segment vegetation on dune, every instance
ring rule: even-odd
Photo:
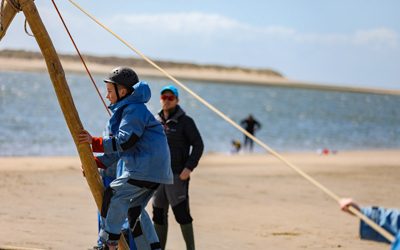
[[[241,67],[233,66],[226,66],[210,64],[198,64],[183,62],[176,62],[159,60],[155,60],[156,63],[163,68],[172,68],[187,69],[200,70],[205,69],[209,70],[230,71],[240,71],[244,73],[256,74],[273,77],[283,77],[282,73],[269,69],[258,69]],[[144,59],[110,56],[104,56],[82,55],[88,61],[94,63],[106,65],[129,65],[133,67],[148,68],[153,67],[143,60]],[[7,58],[35,59],[43,59],[42,53],[29,51],[19,50],[0,50],[0,57]],[[60,60],[73,61],[79,60],[79,57],[76,55],[64,54],[60,54]]]

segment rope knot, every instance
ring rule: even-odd
[[[21,5],[15,0],[1,0],[0,9],[0,31],[3,31],[4,29],[3,23],[4,15],[4,9],[5,1],[9,1],[8,2],[13,9],[17,12],[23,11],[22,10]]]
[[[6,0],[17,12],[22,11],[22,8],[20,4],[15,0]],[[1,0],[3,1],[5,0]]]

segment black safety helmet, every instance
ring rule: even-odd
[[[137,75],[131,68],[123,66],[119,66],[111,71],[108,76],[104,79],[104,82],[108,82],[113,84],[115,88],[117,96],[118,102],[120,99],[119,94],[117,89],[117,85],[121,85],[125,87],[131,94],[133,90],[132,86],[139,82],[139,79]]]
[[[130,68],[128,67],[121,66],[112,70],[109,74],[103,81],[121,85],[129,89],[139,81],[137,74]]]

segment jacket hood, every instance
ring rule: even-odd
[[[151,92],[150,88],[146,82],[141,81],[137,83],[132,87],[134,89],[133,93],[125,98],[116,103],[109,106],[109,108],[113,111],[114,111],[118,108],[127,104],[135,103],[137,104],[142,103],[146,103],[150,100],[151,96]]]

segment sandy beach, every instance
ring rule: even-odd
[[[205,155],[193,175],[190,194],[198,249],[333,249],[372,250],[389,249],[388,245],[358,239],[358,219],[340,211],[335,201],[269,154],[255,154],[253,155]],[[95,244],[97,229],[95,204],[84,178],[81,173],[79,159],[75,157],[2,157],[0,161],[0,222],[0,249],[4,246],[13,246],[46,249],[88,249]],[[400,202],[397,196],[398,182],[400,175],[400,151],[391,151],[340,152],[335,155],[319,155],[315,153],[287,153],[282,155],[339,196],[351,196],[362,204],[400,207]],[[170,211],[170,228],[167,249],[184,249],[184,244],[179,229]]]

